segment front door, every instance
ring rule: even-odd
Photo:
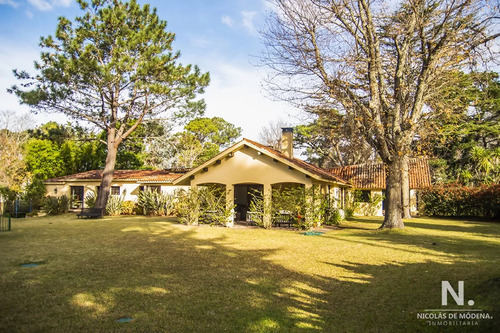
[[[84,203],[84,186],[71,186],[71,208],[74,209],[82,208]]]

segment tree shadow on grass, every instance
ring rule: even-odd
[[[481,234],[486,237],[499,237],[500,231],[500,224],[496,222],[488,221],[460,220],[460,225],[457,225],[457,222],[444,219],[437,219],[433,218],[433,223],[426,223],[425,220],[427,219],[416,219],[408,220],[404,222],[405,226],[414,228],[435,230],[444,231],[457,232],[476,233]]]
[[[476,275],[469,273],[465,278],[459,273],[466,268],[465,263],[457,266],[435,261],[412,263],[390,263],[376,264],[340,260],[332,256],[330,261],[316,262],[318,273],[308,273],[288,268],[275,259],[283,249],[276,247],[249,248],[237,243],[233,244],[223,231],[215,237],[204,235],[194,228],[174,227],[168,225],[142,226],[135,224],[118,235],[105,237],[105,241],[92,239],[92,234],[81,236],[89,249],[75,257],[70,253],[56,253],[63,257],[59,266],[50,271],[50,262],[31,277],[34,287],[27,286],[21,279],[1,279],[1,289],[11,291],[1,293],[12,306],[0,305],[0,327],[6,331],[152,331],[187,332],[349,332],[442,331],[416,318],[416,312],[440,305],[440,279],[474,279]],[[16,306],[15,299],[29,291],[31,308]],[[491,307],[491,299],[475,294],[477,306]],[[119,317],[133,317],[134,321],[127,323],[116,323]],[[324,266],[347,274],[325,274]],[[375,240],[383,233],[372,233]],[[491,323],[485,323],[480,329],[488,328]],[[301,256],[298,243],[297,259]],[[369,233],[362,237],[370,238]]]

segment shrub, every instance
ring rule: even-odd
[[[254,213],[253,219],[257,225],[268,229],[272,227],[272,220],[264,219],[265,212],[272,210],[270,207],[265,207],[265,203],[266,201],[260,191],[255,190],[250,193],[251,199],[249,207],[249,211]],[[268,199],[267,202],[271,202]]]
[[[69,211],[70,203],[70,199],[65,195],[64,195],[60,197],[56,197],[50,196],[46,197],[44,201],[43,208],[47,215],[56,215],[66,213]]]
[[[95,203],[97,198],[97,195],[95,191],[93,190],[91,191],[89,191],[85,197],[84,200],[85,207],[91,208],[95,207]]]
[[[235,206],[231,207],[227,207],[226,202],[226,196],[231,194],[224,189],[226,188],[215,185],[210,186],[203,186],[198,189],[198,194],[200,209],[200,214],[199,218],[200,222],[213,225],[216,224],[226,225],[231,219],[234,214],[234,210]]]
[[[345,210],[345,218],[348,219],[352,219],[354,217],[354,213],[355,209],[354,207],[345,207],[344,212]]]
[[[325,224],[328,225],[339,225],[342,219],[342,218],[341,214],[339,210],[334,208],[329,208],[325,213]]]
[[[167,194],[161,192],[148,190],[144,190],[139,193],[137,205],[141,209],[143,214],[149,216],[159,216],[170,215],[173,206],[173,202],[174,196]]]
[[[135,213],[137,208],[138,208],[136,202],[132,201],[124,201],[122,204],[121,210],[121,214],[127,215],[131,215]]]
[[[491,218],[500,216],[500,184],[490,185],[485,185],[474,187],[468,187],[457,184],[448,184],[425,189],[421,193],[421,199],[423,203],[423,211],[425,215],[440,216],[471,217],[486,217]]]
[[[122,197],[118,195],[110,195],[106,206],[106,214],[112,216],[117,216],[121,214],[122,210],[123,201],[123,197]]]
[[[43,209],[47,215],[55,215],[59,214],[59,201],[57,197],[49,196],[45,199],[43,206]]]
[[[28,184],[25,190],[23,197],[24,200],[31,203],[32,210],[39,210],[43,204],[45,198],[46,190],[45,185],[41,179],[35,179],[30,183]]]
[[[194,225],[198,224],[199,219],[200,215],[199,196],[198,189],[193,189],[187,190],[181,189],[176,191],[174,204],[177,215],[182,223],[189,225]]]
[[[174,201],[174,210],[181,222],[190,225],[196,225],[199,223],[227,225],[234,214],[234,210],[235,206],[231,207],[226,207],[226,195],[231,195],[224,188],[217,186],[203,186],[187,190],[178,190],[175,194]]]
[[[71,201],[69,197],[65,195],[59,197],[59,213],[63,214],[68,212],[70,208],[70,205]]]

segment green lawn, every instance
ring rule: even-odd
[[[426,309],[441,308],[441,280],[448,280],[458,292],[458,280],[465,281],[465,301],[474,299],[474,307],[492,315],[493,319],[480,321],[476,331],[487,331],[500,324],[500,223],[422,219],[408,220],[404,231],[376,231],[382,220],[361,219],[343,223],[341,229],[330,231],[320,236],[304,236],[296,231],[184,226],[162,218],[127,217],[81,220],[71,215],[13,220],[13,231],[0,233],[0,331],[11,332],[137,331],[144,332],[363,332],[470,331],[470,327],[444,327],[428,326],[425,320],[417,319],[417,314]],[[116,322],[121,317],[133,317],[133,321],[126,323]],[[450,308],[472,308],[468,306],[459,307],[449,296]],[[41,263],[36,267],[23,267],[19,265],[34,262]]]

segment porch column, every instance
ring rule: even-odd
[[[306,209],[305,216],[302,218],[305,219],[306,223],[310,223],[315,220],[316,216],[316,212],[318,207],[318,198],[321,194],[322,190],[321,184],[316,186],[312,183],[307,183],[309,184],[305,184],[306,198],[305,197],[306,203]]]
[[[230,184],[225,184],[226,202],[226,209],[231,211],[231,213],[228,217],[226,222],[226,226],[229,227],[233,227],[234,225],[234,185]]]
[[[272,222],[271,210],[272,204],[272,185],[270,184],[263,184],[263,191],[264,207],[264,211],[263,222],[264,226],[271,226]]]
[[[197,190],[198,185],[192,182],[191,181],[190,188],[191,186],[190,191],[194,191]],[[198,218],[199,213],[197,214],[195,214],[195,220],[193,221],[193,225],[198,225],[199,223],[199,216]],[[200,209],[199,204],[199,200],[197,204],[197,211],[199,212]]]

